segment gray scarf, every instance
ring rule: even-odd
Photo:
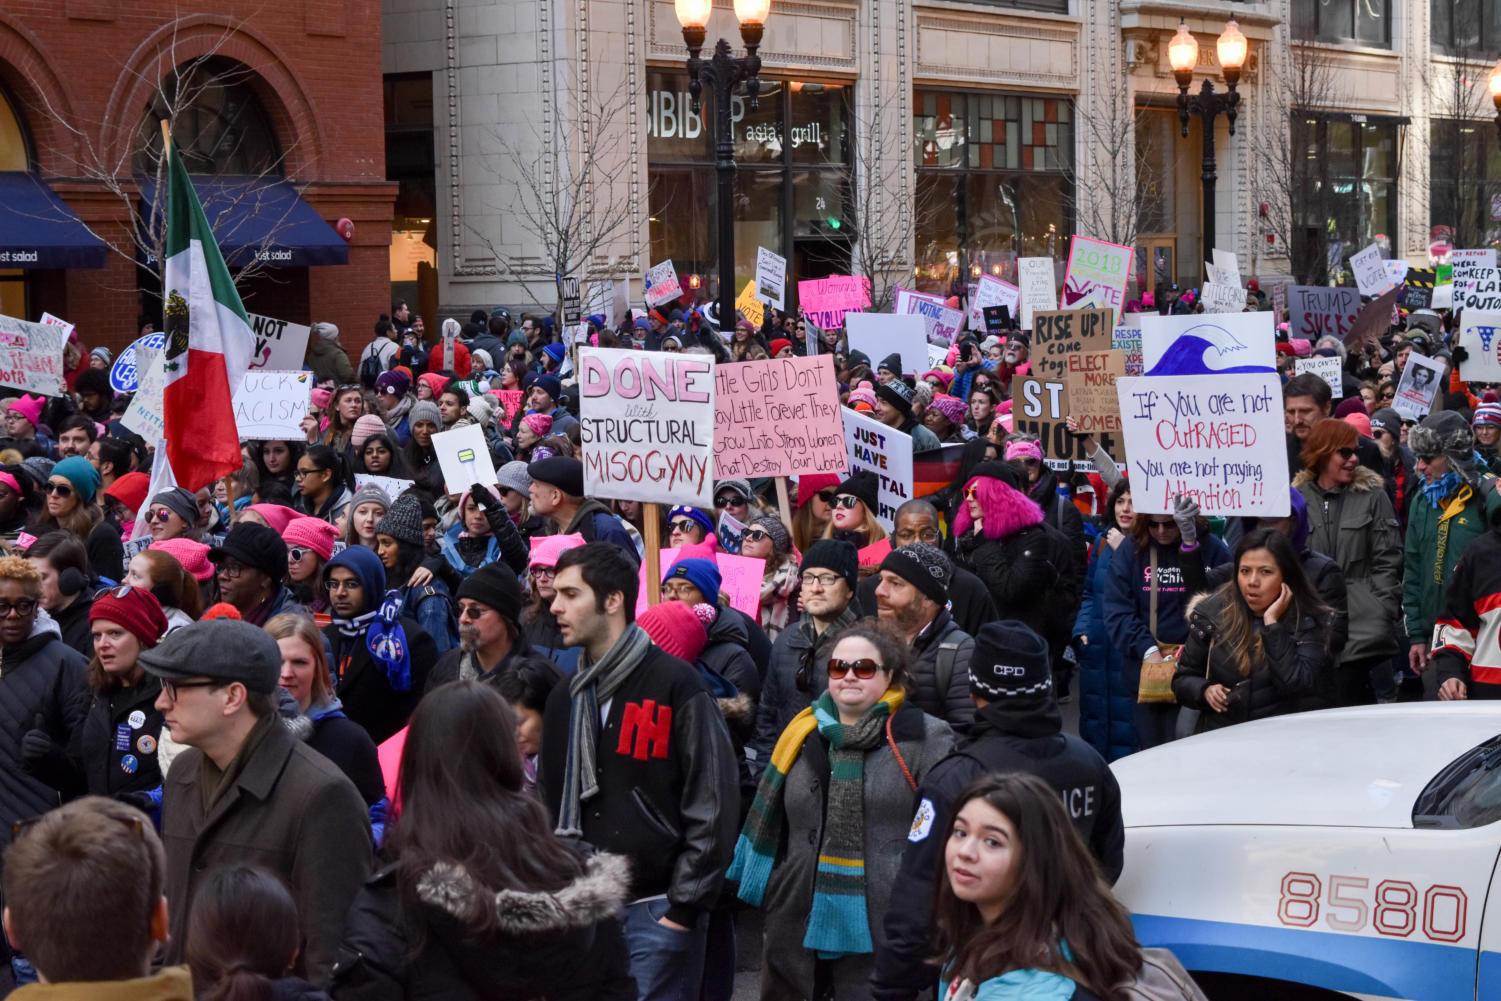
[[[560,836],[582,837],[581,804],[598,794],[596,775],[596,750],[600,704],[609,702],[634,671],[652,645],[647,633],[633,622],[599,661],[591,663],[586,656],[581,656],[578,668],[570,680],[569,689],[571,700],[569,738],[564,771],[564,782],[556,832]]]

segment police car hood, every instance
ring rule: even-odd
[[[1501,702],[1387,705],[1287,715],[1241,724],[1181,740],[1117,760],[1111,767],[1119,783],[1125,826],[1264,825],[1412,828],[1412,808],[1419,794],[1440,770],[1464,752],[1501,732]]]

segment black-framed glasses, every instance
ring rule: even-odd
[[[661,594],[673,598],[690,596],[694,592],[700,592],[696,585],[686,581],[666,581],[661,586]]]
[[[535,578],[547,577],[548,578],[556,578],[557,572],[555,567],[545,566],[535,566],[530,569],[531,575]]]
[[[169,700],[174,702],[178,700],[180,691],[185,689],[206,688],[225,688],[226,682],[216,679],[207,679],[192,681],[173,680],[163,678],[162,683],[162,690]]]
[[[830,679],[840,679],[851,673],[860,680],[868,680],[874,677],[877,672],[882,669],[882,665],[870,658],[861,658],[854,660],[839,660],[831,659],[827,666],[827,674]]]
[[[830,588],[845,578],[840,575],[832,573],[811,573],[805,572],[800,575],[801,584],[806,587]]]
[[[700,526],[695,521],[688,519],[680,519],[669,522],[669,531],[689,532]]]
[[[745,532],[743,536],[743,540],[750,541],[757,541],[770,540],[771,536],[764,529],[754,528]]]
[[[852,495],[840,495],[835,497],[834,506],[846,509],[852,509],[861,502],[859,498]]]
[[[337,591],[353,591],[362,589],[362,584],[356,579],[346,578],[342,579],[328,578],[323,583],[324,590],[329,593]]]
[[[721,507],[745,507],[749,502],[738,495],[723,495],[715,499],[716,506]]]
[[[0,601],[0,618],[9,618],[13,613],[17,613],[23,618],[34,613],[40,604],[39,599],[23,598],[14,602]]]
[[[294,478],[299,479],[299,480],[307,476],[314,475],[324,470],[316,469],[304,469],[300,467],[297,467],[294,472]]]
[[[74,492],[73,487],[66,483],[53,482],[49,481],[43,490],[48,494],[53,494],[63,498],[67,498],[72,496]]]
[[[929,528],[916,532],[898,532],[896,536],[901,546],[914,541],[937,545],[941,538],[940,534],[936,529]]]
[[[215,573],[229,580],[234,580],[239,578],[242,574],[245,568],[242,564],[231,560],[226,560],[215,564]]]

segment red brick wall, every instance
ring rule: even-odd
[[[276,127],[289,179],[310,185],[305,197],[331,225],[343,216],[356,222],[348,266],[312,268],[292,279],[282,312],[273,311],[270,294],[257,295],[254,310],[301,323],[328,319],[339,326],[352,355],[368,337],[376,315],[389,309],[388,249],[394,185],[385,183],[379,0],[198,0],[195,12],[168,23],[168,7],[103,0],[6,0],[0,24],[0,81],[16,99],[42,175],[97,233],[125,248],[128,211],[118,197],[88,179],[91,147],[107,162],[129,163],[130,146],[155,84],[165,70],[208,52],[236,59],[257,73],[255,86]],[[45,310],[75,322],[85,343],[122,347],[134,338],[140,306],[135,269],[129,260],[112,253],[105,269],[68,271],[60,282],[49,275],[33,285],[32,320]],[[73,136],[58,119],[81,127],[87,139]]]

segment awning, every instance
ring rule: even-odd
[[[0,172],[0,269],[85,268],[101,268],[105,266],[107,249],[104,243],[87,229],[74,211],[61,200],[38,175],[25,172]]]
[[[192,182],[229,267],[243,267],[258,260],[271,267],[298,267],[348,264],[348,245],[286,181],[261,177],[194,175]],[[151,220],[156,180],[141,180],[141,221]]]

